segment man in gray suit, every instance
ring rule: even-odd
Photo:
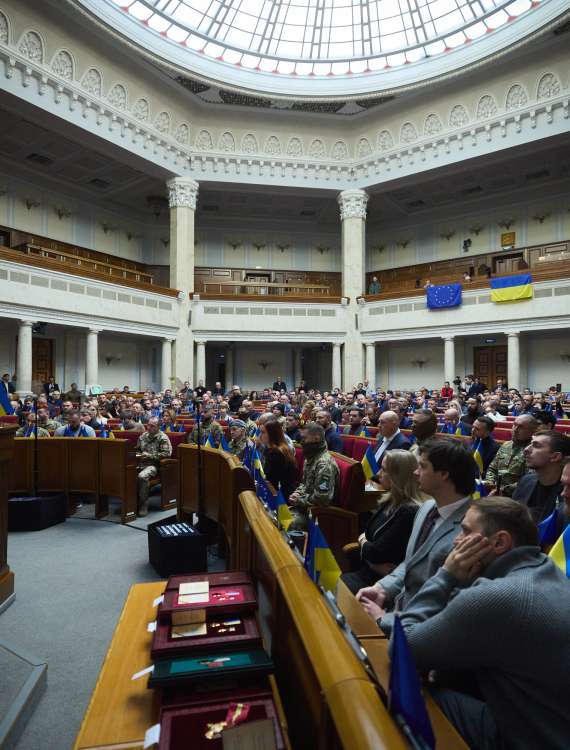
[[[454,539],[461,532],[461,523],[471,502],[478,470],[472,455],[458,442],[451,439],[428,440],[421,445],[418,468],[416,473],[421,489],[435,499],[426,501],[417,513],[404,560],[392,573],[382,578],[373,586],[361,589],[357,595],[363,607],[386,635],[390,635],[396,611],[402,611],[426,581],[438,571],[452,548]]]

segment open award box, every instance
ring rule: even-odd
[[[207,651],[232,650],[239,648],[252,648],[261,645],[261,638],[256,619],[255,614],[233,614],[221,615],[205,610],[203,621],[174,624],[173,622],[158,622],[154,635],[151,653],[154,659],[159,659],[189,654],[203,653]]]
[[[187,578],[179,583],[178,588],[167,588],[164,593],[164,598],[158,610],[157,618],[159,622],[170,622],[174,625],[189,624],[193,622],[202,622],[206,621],[205,612],[211,615],[241,615],[253,611],[258,607],[253,583],[234,583],[219,585],[211,585],[209,580],[188,580]]]
[[[250,573],[243,571],[229,571],[171,576],[167,581],[166,590],[179,589],[180,584],[207,581],[211,587],[220,586],[230,586],[244,584],[254,585]]]

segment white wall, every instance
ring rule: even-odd
[[[570,331],[565,331],[540,334],[526,334],[526,346],[528,361],[528,387],[534,390],[545,390],[552,385],[560,382],[564,390],[570,390],[570,361],[561,359],[561,354],[570,354]]]
[[[237,344],[234,356],[234,381],[246,390],[261,389],[271,386],[279,374],[289,388],[293,382],[293,359],[292,348],[284,344],[279,347],[258,346],[251,344]],[[265,362],[269,363],[265,369],[258,363]]]
[[[420,387],[435,388],[441,388],[443,384],[443,341],[432,340],[428,340],[391,344],[387,347],[388,367],[388,383],[379,382],[376,384],[393,389],[409,389],[414,390]],[[427,360],[422,368],[411,363],[420,358]]]

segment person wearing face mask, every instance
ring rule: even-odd
[[[423,672],[461,670],[475,678],[479,692],[477,697],[435,685],[429,690],[469,747],[490,750],[502,748],[565,750],[570,734],[570,714],[568,710],[568,674],[570,670],[570,642],[568,638],[568,613],[570,609],[570,588],[567,577],[539,548],[536,526],[527,507],[507,497],[481,498],[467,510],[452,549],[439,571],[425,582],[400,617],[416,667]]]
[[[431,409],[419,409],[412,415],[412,433],[415,439],[410,451],[419,458],[420,449],[422,444],[431,438],[436,434],[438,426],[436,415]]]
[[[308,526],[308,514],[312,506],[327,506],[333,504],[338,492],[340,474],[337,464],[328,450],[322,426],[314,422],[308,422],[303,431],[302,447],[305,460],[304,464],[302,481],[295,492],[290,495],[289,502],[293,516],[293,520],[289,528],[291,530],[306,530]]]

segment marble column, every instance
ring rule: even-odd
[[[332,389],[341,388],[342,373],[341,360],[341,343],[333,343],[332,358]]]
[[[172,364],[172,339],[168,338],[163,338],[162,343],[161,370],[161,390],[172,388],[171,378]]]
[[[520,380],[520,332],[507,332],[508,341],[507,364],[508,371],[507,380],[509,388],[513,388],[520,390],[521,385]]]
[[[192,383],[194,366],[193,355],[193,342],[191,322],[191,296],[194,290],[194,263],[195,255],[194,246],[195,214],[199,185],[193,179],[185,177],[175,177],[167,182],[170,213],[170,287],[182,292],[178,301],[179,319],[179,326],[174,346],[173,365],[175,381],[175,386],[181,386],[186,380]]]
[[[444,381],[448,381],[451,385],[455,377],[455,340],[453,336],[443,336],[444,344]]]
[[[206,382],[206,350],[205,352],[206,341],[200,340],[196,342],[197,349],[196,356],[196,387],[201,381],[205,386]]]
[[[86,394],[87,392],[87,386],[95,385],[98,384],[98,335],[100,331],[97,329],[89,329],[87,334],[86,345]]]
[[[366,378],[368,381],[371,388],[376,389],[376,348],[375,343],[366,343]]]
[[[225,387],[226,393],[231,388],[234,383],[234,350],[232,346],[228,346],[225,356]]]
[[[299,346],[293,349],[294,365],[294,380],[292,388],[298,387],[303,378],[303,371],[302,348]]]
[[[33,321],[25,320],[19,321],[18,337],[17,360],[17,390],[20,396],[31,393],[32,377],[32,331]]]
[[[344,307],[346,334],[344,345],[344,390],[350,389],[357,383],[362,381],[364,368],[362,343],[358,325],[359,309],[357,298],[365,292],[365,228],[368,194],[363,189],[351,188],[341,192],[338,196],[342,229],[341,243],[342,257],[342,295],[349,300]]]

